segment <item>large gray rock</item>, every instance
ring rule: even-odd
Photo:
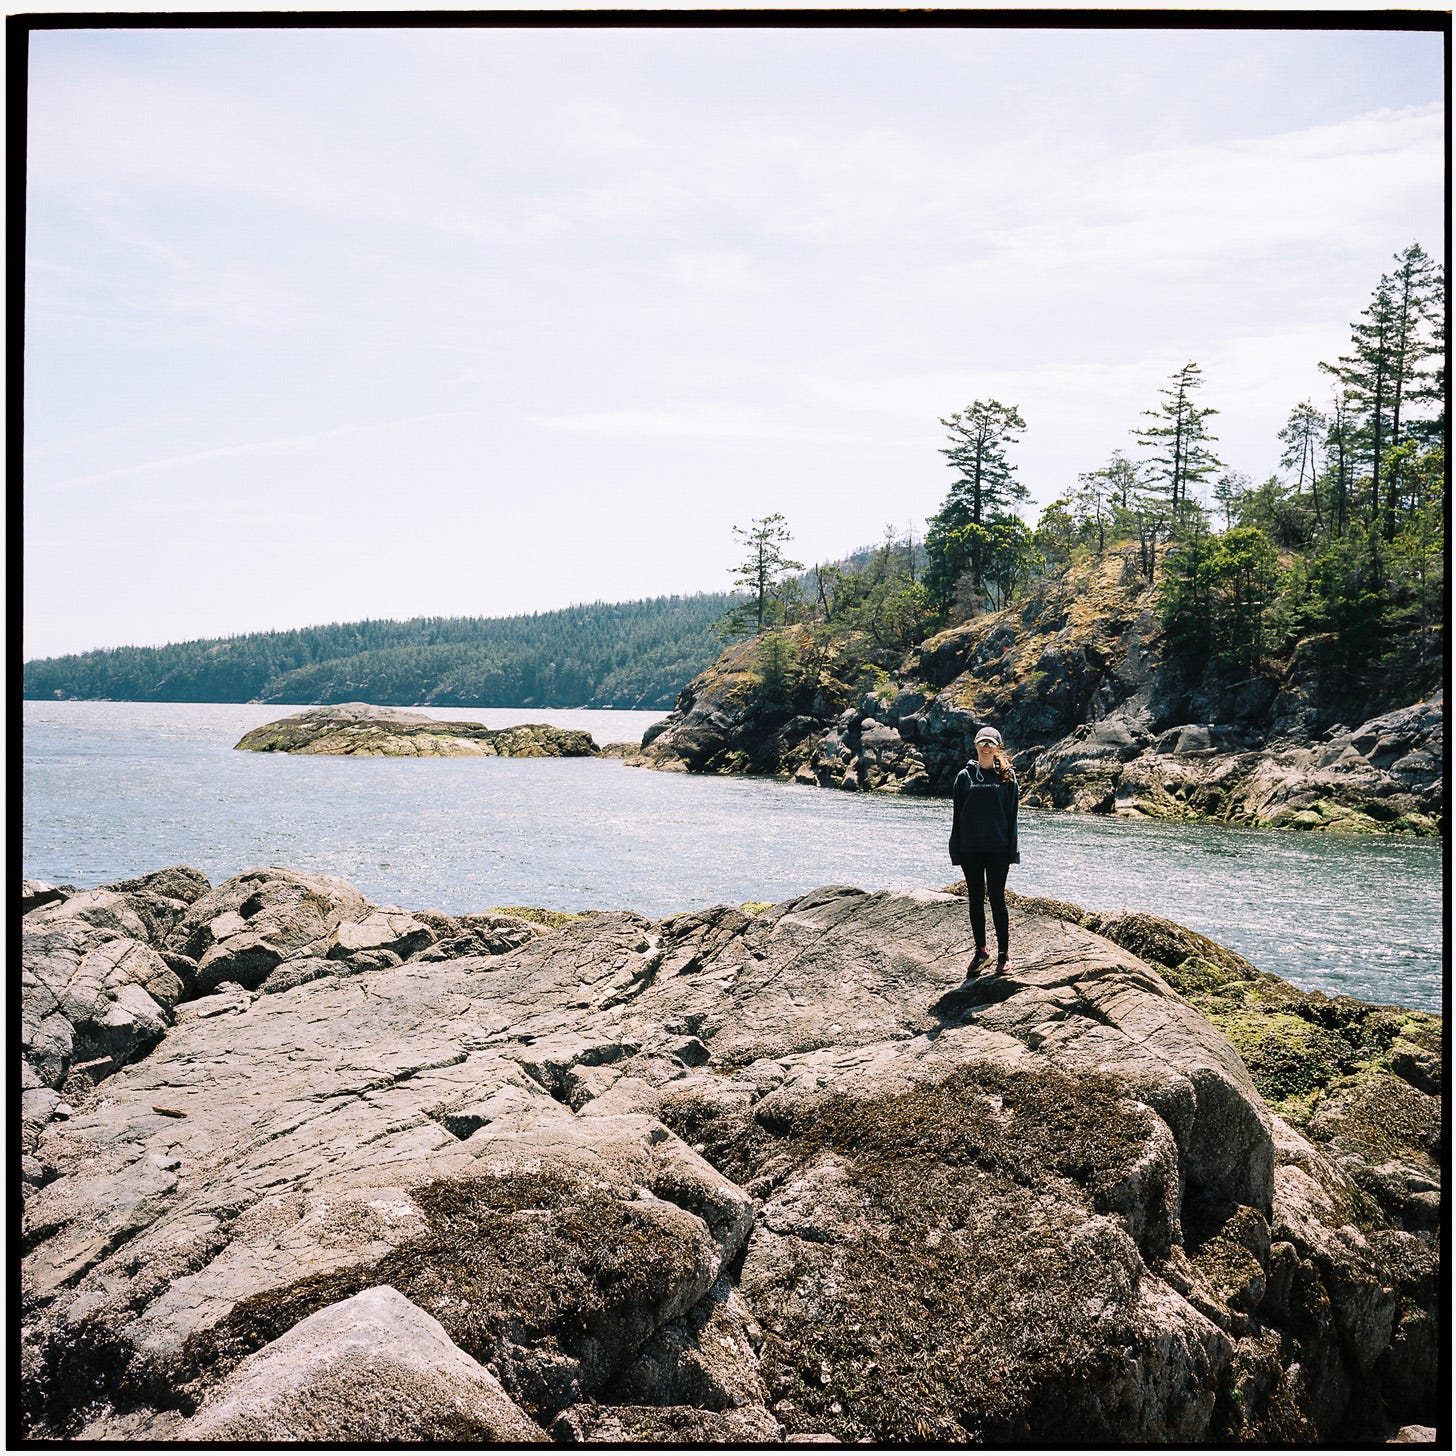
[[[427,925],[406,912],[390,908],[373,909],[361,921],[342,920],[336,929],[334,942],[327,952],[330,959],[349,960],[370,952],[388,951],[402,961],[431,946],[435,940],[435,934]]]
[[[32,1070],[24,1109],[46,1177],[24,1209],[22,1399],[32,1435],[168,1439],[195,1406],[209,1420],[252,1378],[248,1358],[365,1291],[387,1285],[429,1317],[537,1425],[561,1440],[770,1441],[1073,1443],[1305,1442],[1426,1417],[1434,1401],[1435,1264],[1428,1235],[1375,1229],[1350,1167],[1269,1113],[1232,1045],[1131,944],[1174,960],[1175,930],[1119,923],[1123,945],[1090,930],[1075,907],[1014,906],[1015,975],[964,980],[970,941],[964,903],[947,894],[821,889],[756,915],[725,906],[654,921],[629,913],[591,914],[488,955],[416,960],[369,971],[326,957],[341,924],[366,924],[371,910],[342,882],[260,871],[198,899],[172,937],[199,960],[264,919],[281,958],[256,991],[233,979],[176,1007],[176,1023],[146,1057],[116,1070],[95,1100],[57,1119],[51,1083]],[[448,940],[493,927],[420,915]],[[340,1394],[327,1421],[352,1419]]]
[[[249,731],[234,747],[248,751],[351,756],[453,757],[465,756],[540,757],[598,756],[599,750],[588,733],[544,724],[525,724],[495,730],[474,722],[447,722],[428,715],[360,703],[314,707]]]
[[[126,895],[129,903],[146,924],[152,944],[160,945],[167,934],[192,904],[210,891],[211,885],[205,875],[190,866],[173,866],[166,869],[131,879],[114,882],[101,888]]]
[[[257,987],[282,961],[311,956],[327,956],[337,943],[340,924],[364,922],[375,909],[356,889],[336,876],[299,873],[277,866],[233,876],[193,903],[165,939],[166,947],[197,961],[196,990],[205,993],[226,980]]]
[[[124,936],[145,942],[151,937],[151,925],[141,909],[129,895],[103,888],[88,891],[78,891],[61,900],[45,903],[29,912],[24,918],[28,928],[36,929],[63,921],[80,921],[103,935]]]
[[[100,927],[92,920],[60,915],[70,899],[26,916],[21,938],[20,979],[21,1048],[26,1077],[35,1088],[54,1089],[55,1097],[29,1096],[24,1108],[23,1151],[30,1154],[42,1129],[59,1108],[84,1101],[95,1084],[158,1044],[172,1022],[174,1008],[183,993],[183,983],[160,954],[144,942],[121,933],[109,938],[104,925],[114,922],[108,914]],[[27,1181],[34,1182],[44,1173],[43,1164],[32,1162],[25,1169]]]
[[[371,1444],[390,1441],[507,1444],[545,1442],[545,1433],[511,1401],[492,1374],[453,1344],[439,1322],[388,1286],[374,1287],[310,1315],[242,1363],[190,1420],[175,1430],[170,1439],[201,1441]]]
[[[26,878],[22,883],[21,911],[23,915],[46,904],[65,899],[68,894],[74,893],[74,887],[59,887],[42,880]]]

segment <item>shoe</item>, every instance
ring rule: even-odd
[[[1005,975],[1009,973],[1012,967],[1011,961],[1008,955],[1003,955],[998,958],[995,970],[995,975]]]
[[[978,946],[969,964],[967,975],[977,974],[980,970],[991,958],[988,948]]]

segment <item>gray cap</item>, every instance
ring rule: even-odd
[[[994,727],[984,726],[977,733],[974,741],[978,745],[984,742],[997,746],[1002,746],[1002,739],[1000,734]]]

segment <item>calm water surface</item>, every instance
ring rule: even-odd
[[[376,902],[462,913],[512,903],[564,908],[633,908],[652,916],[724,902],[778,901],[830,882],[877,888],[941,887],[957,875],[947,858],[949,803],[852,794],[765,782],[658,773],[599,760],[329,758],[234,752],[233,745],[247,730],[297,710],[287,705],[24,703],[23,871],[26,876],[87,886],[186,862],[217,880],[267,863],[341,875]],[[1105,910],[1129,908],[1160,914],[1199,930],[1302,986],[1440,1011],[1442,990],[1442,854],[1437,841],[1334,838],[1217,826],[1166,825],[1022,810],[1022,863],[1012,868],[1011,886]],[[639,739],[659,713],[583,710],[450,709],[434,715],[501,726],[534,720],[587,729],[599,743]]]

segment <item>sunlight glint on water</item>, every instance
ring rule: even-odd
[[[859,795],[761,781],[664,774],[599,760],[355,759],[238,753],[231,747],[246,730],[295,710],[287,706],[44,702],[24,704],[24,875],[87,886],[179,863],[193,864],[213,880],[269,863],[342,875],[376,902],[460,912],[513,903],[563,908],[633,908],[651,916],[725,902],[778,901],[830,882],[874,888],[941,887],[957,875],[947,859],[948,802]],[[1012,869],[1011,887],[1103,909],[1134,908],[1177,919],[1305,987],[1439,1011],[1442,961],[1441,854],[1438,842],[1317,836],[1212,826],[1164,825],[1023,810],[1021,864]],[[434,715],[491,724],[542,720],[589,730],[598,742],[638,739],[657,714],[599,711],[452,709]]]

